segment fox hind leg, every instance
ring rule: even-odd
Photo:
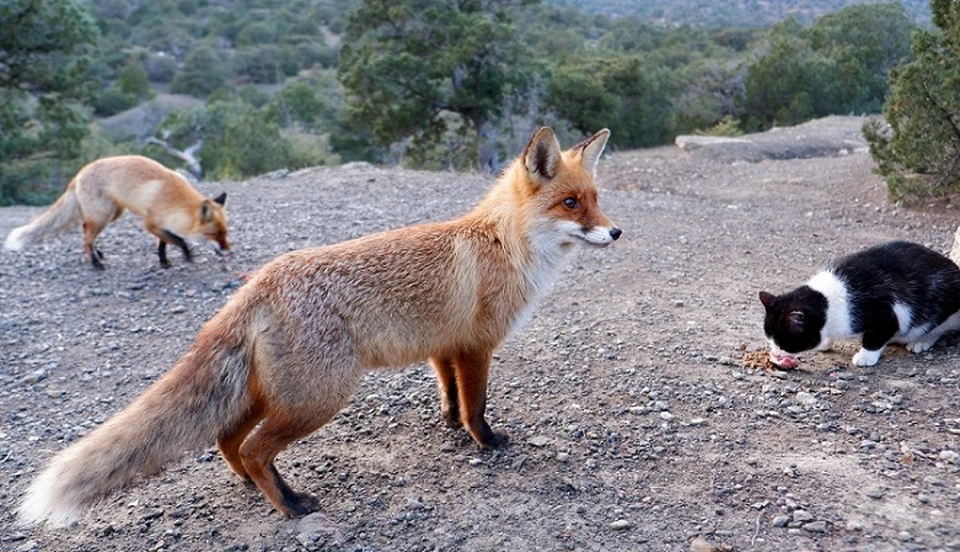
[[[216,442],[222,456],[232,471],[246,481],[251,481],[251,477],[244,466],[240,452],[240,447],[249,434],[263,418],[263,407],[259,404],[255,404],[242,419],[218,435]]]
[[[102,252],[96,247],[95,240],[105,226],[93,220],[84,220],[83,225],[83,246],[85,255],[91,263],[94,269],[103,270],[104,266],[102,262],[103,256]]]
[[[251,433],[239,447],[239,454],[244,468],[249,477],[279,511],[290,517],[298,517],[317,510],[319,506],[319,499],[308,493],[297,493],[286,483],[277,470],[274,464],[275,457],[290,444],[300,438],[308,435],[323,425],[333,417],[334,412],[327,416],[310,419],[298,419],[287,415],[268,413],[262,425]]]
[[[438,385],[441,401],[441,413],[447,425],[452,428],[458,429],[463,427],[460,411],[457,382],[453,359],[444,357],[430,357],[430,363],[437,374]]]

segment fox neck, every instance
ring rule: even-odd
[[[482,201],[467,217],[473,217],[493,232],[503,245],[514,266],[522,276],[531,305],[550,291],[554,282],[565,266],[574,245],[569,237],[556,233],[548,219],[538,212],[532,192],[514,183],[525,181],[525,169],[522,164],[514,162],[506,171]]]

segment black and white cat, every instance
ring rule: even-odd
[[[862,347],[851,359],[856,366],[876,365],[887,343],[901,343],[914,353],[926,351],[946,332],[960,328],[960,268],[947,257],[915,243],[895,241],[873,247],[842,258],[814,276],[804,285],[782,295],[760,292],[759,297],[766,310],[764,330],[770,345],[770,360],[781,366],[791,368],[797,365],[796,353],[812,350],[829,350],[836,339],[862,335]]]

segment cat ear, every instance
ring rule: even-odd
[[[759,298],[761,302],[765,308],[770,308],[773,304],[775,297],[771,294],[764,291],[759,291]]]
[[[799,333],[803,331],[805,320],[805,316],[803,312],[797,311],[792,311],[788,316],[788,321],[790,325],[792,331]]]

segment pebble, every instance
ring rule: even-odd
[[[47,378],[48,376],[47,370],[42,368],[26,375],[22,378],[21,382],[25,384],[34,384],[39,382]]]
[[[786,515],[779,515],[773,518],[772,523],[776,527],[785,527],[789,524],[791,520],[790,516]]]
[[[814,521],[806,524],[802,527],[805,531],[817,533],[825,533],[828,529],[827,522],[823,521]]]
[[[867,489],[865,493],[867,497],[874,499],[882,499],[884,496],[884,489],[881,487],[872,487]]]
[[[814,517],[807,511],[802,509],[798,509],[793,512],[793,521],[803,523],[813,521]]]
[[[542,436],[535,436],[528,440],[529,444],[535,447],[540,448],[548,445],[552,441],[548,437]]]
[[[796,393],[796,399],[800,404],[804,406],[809,407],[816,405],[818,401],[818,399],[812,395],[806,392],[800,392]]]
[[[728,550],[728,547],[715,545],[702,537],[697,537],[691,542],[689,550],[691,552],[720,552],[724,550]]]
[[[848,520],[845,525],[845,529],[848,531],[861,531],[865,529],[865,524],[858,520]]]
[[[621,531],[629,529],[632,527],[632,523],[630,521],[623,519],[619,519],[609,524],[609,528],[616,531]]]
[[[942,450],[939,455],[940,460],[954,464],[958,464],[958,453],[951,450]]]

